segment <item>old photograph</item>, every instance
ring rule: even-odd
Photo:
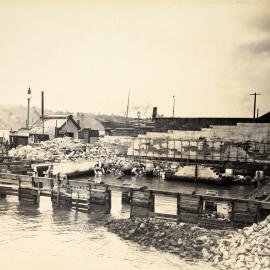
[[[270,270],[270,106],[270,0],[4,0],[0,1],[0,270],[7,270],[220,270]]]

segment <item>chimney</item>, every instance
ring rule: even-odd
[[[155,121],[157,117],[157,107],[153,107],[152,117],[152,121]]]
[[[41,95],[41,112],[42,126],[42,133],[44,137],[44,93],[42,90]]]

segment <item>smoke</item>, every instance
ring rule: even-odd
[[[148,104],[140,105],[132,106],[131,111],[134,115],[134,112],[136,115],[138,111],[139,112],[141,113],[141,117],[149,117],[151,116],[151,112],[152,108],[151,104],[147,103]]]

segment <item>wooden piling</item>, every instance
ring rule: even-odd
[[[149,191],[133,190],[131,192],[131,200],[130,217],[142,216],[145,217],[153,216],[154,214],[154,196],[153,192]]]
[[[57,207],[60,207],[60,192],[61,190],[60,183],[61,185],[60,180],[60,175],[58,172],[57,177],[57,202],[56,203]]]
[[[130,204],[130,191],[122,191],[121,198],[122,196],[122,204]]]
[[[58,174],[56,180],[57,183],[56,188],[53,188],[51,198],[53,207],[62,208],[71,208],[72,204],[72,198],[70,192],[70,188],[67,186],[64,190],[64,187],[61,191],[61,183],[60,174]]]
[[[40,202],[40,192],[39,188],[36,188],[36,185],[33,177],[31,178],[31,182],[28,182],[28,185],[26,185],[22,186],[21,176],[16,176],[18,183],[19,188],[18,189],[18,197],[20,205],[34,206],[38,207]]]
[[[105,212],[110,212],[111,206],[111,190],[109,190],[108,185],[100,184],[95,184],[91,185],[90,183],[89,188],[89,209],[90,211],[95,210],[101,210],[102,212],[102,208]]]

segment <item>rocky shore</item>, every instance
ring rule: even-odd
[[[133,241],[145,246],[151,246],[164,251],[176,254],[184,259],[194,261],[201,259],[203,259],[203,250],[215,250],[218,246],[218,240],[227,236],[230,233],[226,231],[212,231],[189,224],[182,223],[178,224],[152,218],[136,218],[134,219],[123,219],[111,220],[106,223],[105,226],[108,230],[120,236],[121,238]]]
[[[203,260],[220,269],[241,269],[245,270],[249,269],[262,270],[270,269],[270,216],[264,221],[237,231],[232,231],[212,230],[198,227],[194,225],[182,223],[178,224],[152,218],[116,219],[110,220],[105,223],[105,227],[110,231],[118,235],[124,239],[133,241],[144,246],[154,247],[162,251],[173,253],[186,260],[193,261],[199,261]]]

